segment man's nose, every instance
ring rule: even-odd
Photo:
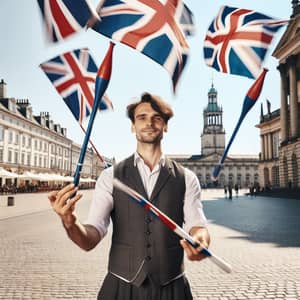
[[[152,126],[154,122],[154,119],[152,118],[147,118],[146,123],[148,126]]]

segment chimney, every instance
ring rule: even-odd
[[[291,17],[295,17],[296,15],[300,14],[300,5],[299,0],[292,0],[292,7],[293,11]]]
[[[6,84],[3,79],[1,79],[0,86],[0,98],[6,98]]]

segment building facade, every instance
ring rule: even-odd
[[[280,110],[268,113],[269,117],[265,115],[258,126],[261,131],[261,138],[262,152],[259,165],[260,173],[263,174],[263,184],[283,188],[300,188],[300,172],[299,168],[300,160],[300,105],[299,101],[300,95],[300,2],[297,0],[292,0],[292,6],[293,10],[290,21],[281,39],[275,49],[273,55],[279,61],[278,70],[280,73],[281,82],[280,91],[281,99]]]
[[[280,111],[279,109],[272,112],[270,111],[266,114],[261,113],[260,123],[256,127],[260,129],[261,151],[259,157],[259,171],[260,185],[264,187],[271,187],[276,188],[280,187],[280,163],[279,159],[280,147],[281,136],[280,125]]]
[[[239,186],[244,188],[259,182],[258,163],[258,155],[228,155],[223,165],[217,182],[212,181],[213,170],[220,160],[225,149],[225,131],[223,127],[223,108],[218,104],[217,91],[212,83],[212,85],[208,92],[208,103],[203,112],[203,130],[201,136],[201,154],[197,155],[168,155],[168,156],[194,172],[198,177],[202,186],[205,187],[223,187],[226,185],[233,185],[238,184]]]
[[[81,147],[67,137],[67,129],[56,123],[52,120],[48,112],[42,112],[38,115],[34,115],[31,104],[28,99],[22,99],[8,98],[6,95],[6,84],[2,78],[0,85],[0,166],[7,170],[18,174],[22,174],[27,171],[34,173],[40,173],[57,174],[65,176],[74,174]],[[80,176],[96,178],[104,168],[103,164],[92,149],[87,149],[84,165]],[[113,160],[105,158],[106,164],[112,164]],[[0,178],[0,186],[5,184],[5,178]]]

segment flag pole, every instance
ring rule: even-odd
[[[105,167],[106,169],[107,165],[104,159],[98,151],[96,147],[92,141],[93,140],[89,139],[89,142],[93,149],[96,153],[97,156],[104,165],[104,169]],[[86,134],[86,130],[85,129],[82,125],[83,124],[79,124],[83,132]]]
[[[73,182],[75,186],[78,186],[80,178],[80,174],[82,170],[84,160],[87,147],[90,137],[94,121],[100,102],[105,91],[109,83],[110,78],[111,74],[112,64],[112,55],[113,51],[114,43],[110,42],[110,46],[102,63],[98,70],[95,86],[95,91],[94,102],[89,120],[89,121],[85,136],[82,146],[78,162],[76,168]]]
[[[241,114],[233,132],[231,137],[225,150],[224,151],[222,156],[219,162],[215,167],[213,172],[212,179],[213,181],[217,181],[218,176],[222,166],[227,156],[228,152],[237,133],[245,117],[252,107],[253,107],[261,92],[266,74],[268,71],[268,69],[264,68],[259,76],[249,89],[245,98],[244,101]]]
[[[196,241],[185,231],[177,224],[170,218],[150,202],[145,199],[144,197],[128,186],[123,183],[114,177],[113,181],[113,185],[120,190],[129,195],[130,199],[139,204],[146,210],[148,210],[153,216],[157,218],[167,227],[180,237],[186,240],[189,244],[195,248],[202,247],[201,253],[208,257],[219,267],[225,272],[230,273],[232,269],[231,265],[226,262],[221,258],[217,256],[206,248],[204,247]]]

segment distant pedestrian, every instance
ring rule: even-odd
[[[234,186],[235,189],[236,197],[238,197],[239,188],[238,184],[235,184],[235,188]]]
[[[232,200],[232,185],[230,184],[229,183],[228,188],[229,199]]]
[[[224,185],[224,193],[226,199],[227,197],[227,187],[228,186]]]

